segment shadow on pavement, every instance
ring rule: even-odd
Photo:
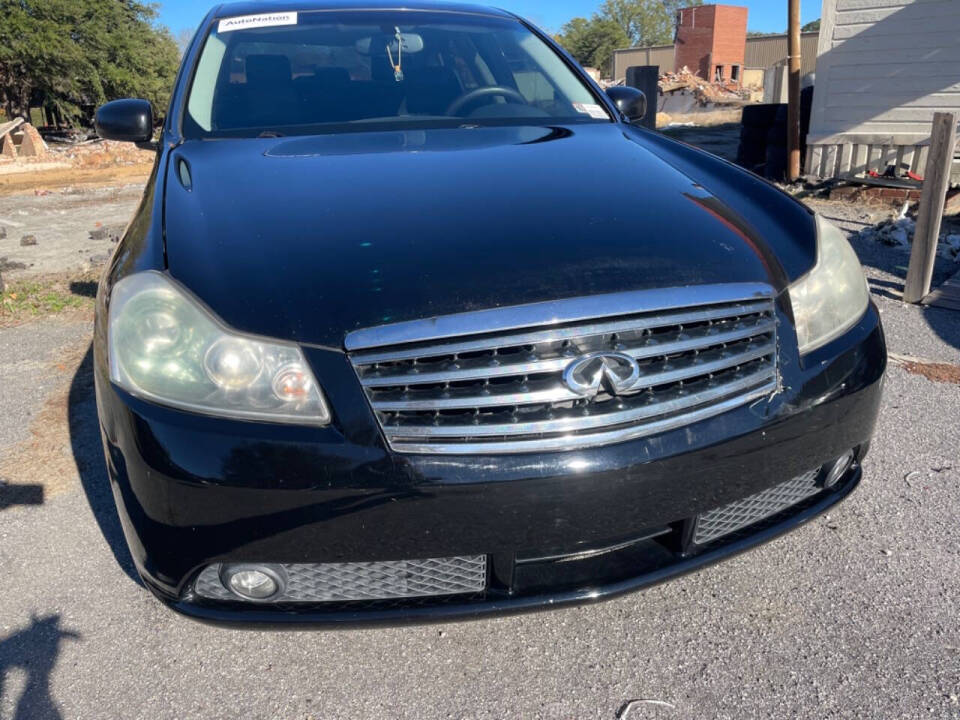
[[[918,305],[922,319],[943,342],[960,350],[960,311],[937,307]],[[906,266],[894,266],[892,262],[870,262],[864,258],[864,253],[860,253],[860,248],[856,248],[863,264],[868,265],[897,276],[897,281],[882,280],[877,278],[869,278],[870,291],[874,295],[901,302],[906,278]],[[957,263],[938,257],[932,287],[936,288],[960,269]],[[909,262],[908,256],[903,262]]]
[[[95,298],[97,293],[98,286],[98,282],[94,280],[90,280],[88,281],[70,281],[69,286],[70,292],[75,295],[91,298]]]
[[[886,281],[873,278],[868,278],[868,284],[872,295],[884,297],[891,300],[902,301],[903,284]]]
[[[0,698],[4,696],[5,682],[8,671],[19,668],[26,674],[26,683],[13,715],[13,720],[26,720],[30,718],[58,719],[62,717],[50,693],[50,676],[56,664],[61,642],[66,639],[80,639],[80,634],[60,628],[60,615],[52,615],[44,618],[34,617],[29,626],[0,640]]]
[[[0,511],[13,506],[22,505],[41,505],[44,501],[44,490],[43,486],[38,484],[16,485],[7,484],[0,480]]]
[[[940,339],[954,347],[960,349],[960,311],[934,307],[926,307],[923,312],[924,318],[928,324],[940,338]]]
[[[93,373],[93,351],[91,345],[85,354],[72,381],[68,398],[68,413],[71,447],[85,494],[96,521],[118,564],[129,577],[139,584],[141,583],[125,540],[110,486],[100,435],[96,406]]]

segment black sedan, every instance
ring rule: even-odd
[[[764,181],[712,156],[636,126],[646,111],[642,93],[621,87],[605,95],[549,37],[509,13],[464,4],[345,2],[225,5],[209,13],[184,57],[142,203],[100,285],[95,334],[97,401],[111,485],[132,555],[146,586],[171,607],[196,618],[220,622],[340,623],[461,617],[587,601],[646,586],[742,551],[797,526],[846,497],[857,486],[877,416],[886,357],[883,333],[856,256],[837,228]],[[148,103],[123,99],[100,108],[97,126],[104,137],[150,144],[154,118]]]

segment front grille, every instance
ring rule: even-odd
[[[475,593],[484,590],[486,583],[486,555],[419,560],[372,562],[307,564],[282,564],[286,580],[283,592],[269,601],[274,602],[338,602],[431,597]],[[214,564],[204,569],[195,581],[196,594],[209,599],[237,601],[237,597],[224,586],[220,579],[220,564]]]
[[[697,544],[705,544],[772,516],[818,493],[822,488],[817,481],[820,469],[799,476],[756,494],[702,514],[697,518],[693,541]]]
[[[349,355],[390,446],[398,452],[472,454],[565,450],[612,443],[663,432],[703,420],[771,394],[778,388],[776,322],[772,290],[764,286],[729,286],[629,293],[463,314],[361,331],[348,341]],[[639,377],[631,387],[612,391],[605,383],[594,397],[586,397],[564,382],[564,371],[586,354],[598,352],[628,355],[639,364]]]

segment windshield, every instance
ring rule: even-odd
[[[312,11],[238,17],[217,21],[206,40],[191,87],[183,131],[188,138],[307,134],[339,128],[370,129],[377,125],[456,126],[467,124],[610,122],[612,118],[582,81],[547,44],[516,20],[483,15],[426,11]]]

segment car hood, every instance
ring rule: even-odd
[[[638,134],[613,124],[585,124],[567,128],[497,127],[336,134],[290,139],[246,139],[186,142],[170,154],[165,193],[165,235],[168,270],[233,328],[257,334],[339,348],[349,330],[471,310],[585,295],[669,286],[762,281],[782,289],[788,281],[779,253],[795,256],[798,241],[813,263],[814,238],[798,239],[783,231],[761,233],[742,209],[765,204],[761,196],[736,209],[668,160]]]

